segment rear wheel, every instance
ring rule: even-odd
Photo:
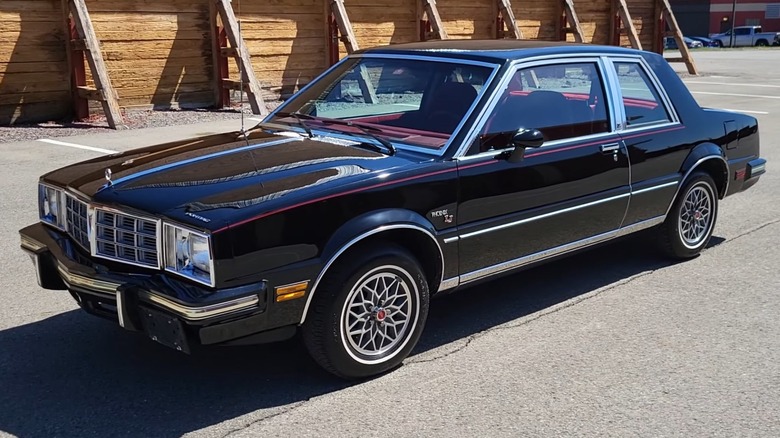
[[[765,40],[761,39],[756,42],[756,46],[763,47],[767,46],[769,45],[767,40]]]
[[[659,230],[662,249],[671,257],[682,259],[690,258],[698,255],[710,240],[717,216],[718,202],[716,185],[709,174],[702,172],[695,172],[686,181],[666,219]]]
[[[345,254],[341,263],[337,263],[326,275],[315,294],[309,314],[302,328],[303,339],[310,354],[316,362],[328,371],[340,377],[352,379],[366,377],[378,374],[398,366],[414,347],[419,339],[427,317],[429,298],[428,284],[417,260],[403,247],[388,245],[380,248],[361,250]]]

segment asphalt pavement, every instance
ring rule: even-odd
[[[698,259],[672,264],[652,250],[652,236],[646,233],[435,300],[419,346],[400,369],[363,383],[345,383],[318,369],[297,341],[254,347],[204,349],[188,357],[82,312],[66,292],[41,290],[35,283],[32,264],[19,248],[18,229],[36,221],[36,182],[40,173],[103,153],[238,127],[217,123],[62,138],[60,144],[40,141],[0,144],[0,240],[0,264],[3,268],[0,302],[0,435],[104,437],[233,436],[327,437],[408,436],[669,436],[780,437],[780,177],[774,168],[780,161],[780,77],[780,50],[695,51],[701,75],[684,79],[701,105],[747,112],[759,118],[763,156],[768,159],[768,172],[754,188],[722,201],[712,243]]]

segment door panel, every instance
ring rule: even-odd
[[[561,146],[529,153],[522,162],[513,164],[502,158],[491,158],[487,161],[461,165],[459,170],[461,191],[458,219],[460,234],[459,249],[462,274],[478,270],[618,229],[625,213],[628,202],[628,161],[623,147],[614,152],[603,153],[600,146],[617,143],[614,137],[600,141]]]
[[[458,211],[460,268],[461,280],[467,281],[513,267],[526,261],[565,251],[619,228],[627,209],[629,196],[629,163],[624,145],[615,131],[616,116],[608,104],[614,96],[605,94],[604,67],[599,58],[539,61],[523,65],[508,75],[471,151],[474,156],[459,160],[460,195]],[[523,161],[512,163],[507,160],[513,136],[520,129],[539,129],[546,142],[540,149],[526,149]]]

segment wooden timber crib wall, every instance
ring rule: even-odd
[[[276,99],[290,95],[344,55],[359,48],[440,38],[515,38],[571,41],[630,46],[661,53],[663,36],[677,37],[682,57],[669,60],[685,62],[690,73],[696,74],[695,66],[684,44],[667,0],[233,0],[1,0],[0,5],[0,125],[75,117],[79,119],[89,116],[89,100],[99,103],[111,127],[122,126],[121,108],[185,108],[220,107],[230,105],[230,90],[244,89],[254,113],[266,114],[264,99]]]

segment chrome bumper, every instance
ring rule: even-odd
[[[136,288],[138,299],[170,313],[189,322],[194,322],[257,310],[262,303],[257,293],[223,301],[201,305],[192,305],[179,302],[169,297],[144,289]],[[125,283],[99,278],[95,278],[75,272],[67,267],[58,257],[50,256],[51,261],[59,277],[68,289],[74,289],[104,298],[117,301],[119,307],[119,299],[118,289]],[[28,235],[21,233],[21,248],[32,257],[37,270],[36,274],[40,285],[46,273],[41,272],[44,268],[41,258],[46,252],[50,252],[50,246]]]

